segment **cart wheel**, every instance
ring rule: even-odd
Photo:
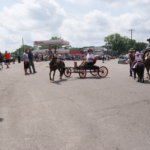
[[[71,73],[71,69],[70,68],[66,68],[64,74],[66,77],[70,77],[72,72]]]
[[[108,75],[108,70],[105,66],[101,66],[99,69],[98,74],[99,76],[104,78],[105,77]]]
[[[94,69],[90,69],[90,73],[94,76],[97,76],[98,75],[98,71],[100,70]]]
[[[79,73],[80,78],[85,78],[86,76],[86,69],[81,69],[80,68]]]

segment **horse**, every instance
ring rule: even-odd
[[[144,73],[145,67],[144,62],[138,62],[135,68],[133,68],[134,74],[134,80],[136,77],[136,73],[138,76],[138,82],[144,82]]]
[[[150,79],[150,58],[147,58],[145,61],[145,67],[147,71],[149,81]]]
[[[65,65],[64,61],[60,60],[58,60],[56,56],[52,55],[52,58],[49,64],[50,71],[49,76],[51,81],[52,79],[54,82],[54,78],[56,70],[58,69],[60,73],[60,79],[62,79],[62,77],[65,71]],[[51,78],[51,74],[53,70],[53,78]]]
[[[148,78],[150,81],[150,50],[146,52],[143,57],[144,62],[146,70],[147,70]]]

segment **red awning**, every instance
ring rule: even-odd
[[[81,54],[80,51],[70,51],[70,54],[75,54],[73,55]]]

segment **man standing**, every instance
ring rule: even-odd
[[[48,51],[49,61],[52,57],[53,53],[50,47]]]
[[[3,68],[3,56],[1,52],[0,53],[0,67],[1,65],[0,70]]]
[[[6,50],[4,56],[5,59],[5,63],[7,67],[8,68],[9,68],[10,60],[10,52],[9,54]]]
[[[27,71],[29,67],[29,62],[27,49],[23,54],[24,68],[25,75],[29,75],[28,71]]]
[[[29,69],[30,69],[30,73],[32,73],[33,70],[33,73],[37,73],[36,72],[34,64],[34,57],[31,49],[30,48],[28,53],[29,63],[30,66]],[[32,71],[31,69],[32,66]]]
[[[133,63],[135,60],[135,50],[132,48],[130,48],[128,56],[129,58],[129,64],[130,70],[129,68],[130,73],[130,76],[132,76],[132,71]]]
[[[18,63],[22,62],[21,61],[20,53],[17,54]]]

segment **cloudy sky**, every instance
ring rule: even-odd
[[[133,34],[133,39],[140,42],[146,42],[146,38],[150,38],[150,19],[149,15],[150,5],[150,0],[125,0],[127,1],[119,0],[0,0],[0,51],[4,52],[6,50],[13,51],[18,48],[22,45],[22,37],[24,40],[24,44],[31,45],[33,46],[33,41],[38,40],[48,40],[53,36],[57,36],[62,38],[70,42],[71,46],[79,47],[84,46],[100,46],[104,44],[104,37],[115,33],[119,33],[123,36],[126,36],[130,38],[130,29],[134,29]]]

